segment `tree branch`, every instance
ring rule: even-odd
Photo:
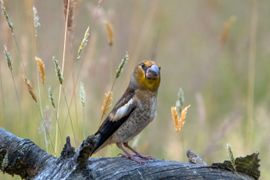
[[[26,179],[110,179],[166,179],[170,178],[179,179],[249,179],[258,179],[259,175],[258,169],[259,165],[258,154],[254,154],[235,161],[237,163],[239,160],[238,169],[230,169],[231,165],[229,161],[225,161],[224,163],[216,163],[210,166],[207,165],[195,155],[191,152],[188,153],[191,162],[199,162],[198,164],[186,163],[182,163],[174,161],[158,160],[151,160],[142,165],[122,157],[106,158],[92,158],[88,159],[88,156],[93,144],[91,136],[84,140],[76,152],[71,145],[69,137],[66,139],[66,143],[59,158],[54,157],[41,149],[30,140],[20,138],[10,133],[3,129],[0,129],[0,160],[1,170],[5,173],[18,175]]]
[[[8,132],[3,129],[0,129],[0,155],[1,169],[2,171],[12,175],[16,174],[24,178],[32,177],[39,172],[42,168],[47,166],[48,163],[54,159],[51,155],[47,154],[44,150],[41,149],[28,139],[23,139],[16,136]]]

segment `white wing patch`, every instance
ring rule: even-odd
[[[109,115],[112,117],[111,120],[112,121],[116,121],[120,119],[126,115],[128,112],[129,114],[130,108],[130,107],[134,102],[133,98],[131,99],[124,105],[119,108],[113,116],[113,114]]]
[[[150,116],[153,121],[156,117],[157,115],[157,101],[156,97],[152,97],[151,101],[151,105]]]

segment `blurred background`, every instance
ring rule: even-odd
[[[269,19],[270,1],[242,0],[212,0],[196,1],[172,0],[168,1],[156,0],[90,0],[71,0],[70,5],[68,28],[65,34],[65,6],[63,1],[4,0],[5,7],[13,26],[13,34],[4,15],[0,16],[0,126],[19,136],[28,138],[54,155],[59,156],[66,136],[70,136],[73,146],[77,147],[86,136],[95,132],[101,122],[101,109],[105,93],[110,90],[115,79],[115,72],[122,59],[128,51],[129,59],[113,88],[112,105],[120,98],[127,85],[134,66],[145,59],[152,59],[157,61],[161,67],[162,82],[159,90],[157,119],[142,132],[131,144],[142,153],[151,155],[157,158],[181,161],[188,161],[185,154],[188,149],[193,150],[209,163],[222,161],[229,158],[226,145],[230,144],[235,157],[259,152],[261,161],[261,179],[270,179],[270,143],[269,124],[270,111],[269,71],[270,61],[270,23]],[[170,110],[175,104],[179,88],[184,89],[185,105],[191,105],[187,115],[185,126],[178,134],[175,130]],[[60,86],[52,56],[58,59],[61,69],[64,58],[63,87]],[[121,152],[114,146],[109,146],[94,156],[116,156]],[[44,61],[46,78],[43,85],[35,59],[35,55]],[[89,36],[82,47],[81,57],[77,59],[77,51],[89,25]],[[4,45],[10,54],[12,71],[8,65],[4,51]],[[31,83],[31,87],[24,82],[25,77]],[[38,10],[34,17],[33,5]],[[29,92],[33,93],[37,101],[36,103]],[[12,178],[7,175],[1,175],[2,178]],[[51,100],[56,104],[54,109]]]

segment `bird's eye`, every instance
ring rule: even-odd
[[[141,66],[143,70],[146,70],[147,68],[145,64],[143,63]]]

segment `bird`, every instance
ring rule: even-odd
[[[151,158],[150,156],[146,156],[141,154],[131,147],[128,143],[131,140],[137,135],[151,122],[156,118],[157,110],[157,100],[158,90],[160,83],[160,72],[161,68],[155,61],[151,60],[145,60],[141,63],[140,63],[135,67],[130,79],[130,81],[126,90],[122,96],[118,101],[104,120],[97,131],[92,137],[94,142],[93,148],[89,154],[91,155],[97,152],[104,147],[111,144],[116,144],[118,148],[122,150],[123,152],[122,156],[135,161],[140,162]]]

